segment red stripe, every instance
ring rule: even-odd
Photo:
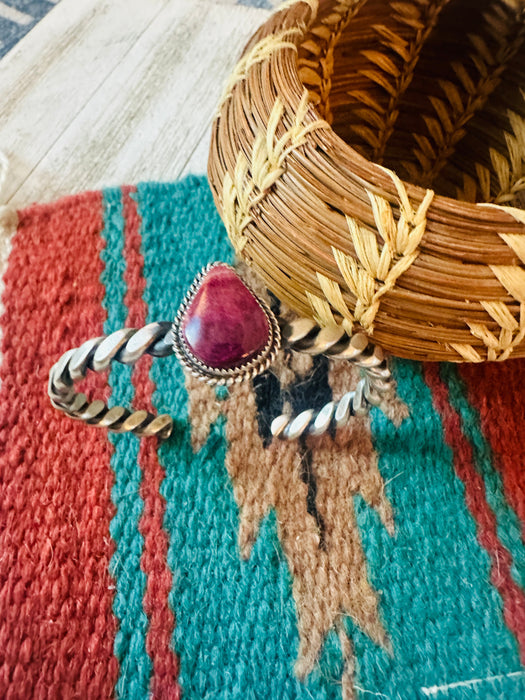
[[[439,364],[426,364],[424,367],[425,379],[433,394],[433,401],[442,419],[446,443],[453,449],[455,472],[464,484],[466,504],[476,523],[478,539],[491,558],[491,581],[502,597],[505,622],[517,639],[522,663],[525,663],[525,594],[512,578],[510,569],[512,562],[511,555],[498,539],[495,515],[486,501],[484,480],[474,467],[472,447],[462,432],[460,416],[449,403],[448,388],[439,376]]]
[[[141,565],[148,578],[143,603],[150,622],[146,639],[146,648],[153,664],[152,694],[156,699],[180,699],[181,691],[177,681],[178,671],[178,660],[170,644],[174,628],[174,617],[168,603],[172,582],[171,572],[167,564],[168,538],[163,526],[165,502],[159,490],[164,477],[164,472],[157,457],[156,440],[143,438],[139,452],[139,464],[143,472],[141,495],[144,501],[144,510],[139,527],[144,539],[144,549]],[[125,303],[129,311],[128,326],[139,327],[145,324],[147,319],[147,306],[143,296],[146,282],[143,276],[143,258],[141,252],[140,219],[135,200],[130,196],[134,189],[127,187],[122,189],[125,224],[124,254],[126,261],[125,279],[127,286]],[[153,411],[151,397],[156,388],[149,375],[152,359],[148,357],[139,362],[133,374],[133,382],[135,389],[134,406]]]
[[[511,360],[503,363],[487,363],[482,366],[474,365],[463,365],[460,372],[467,385],[469,402],[479,411],[483,433],[489,442],[495,457],[495,466],[501,474],[506,499],[517,514],[522,524],[522,538],[525,543],[525,390],[525,360]]]
[[[101,193],[90,193],[49,205],[31,207],[20,213],[20,221],[5,277],[0,409],[0,698],[28,698],[111,697],[118,674],[118,664],[112,652],[117,623],[112,613],[113,583],[107,570],[113,551],[108,529],[114,510],[111,502],[112,472],[110,468],[111,448],[104,434],[59,414],[50,404],[46,390],[48,371],[61,353],[92,336],[101,335],[105,314],[101,304],[105,293],[100,281],[103,219]],[[92,376],[88,384],[103,394],[104,378]]]

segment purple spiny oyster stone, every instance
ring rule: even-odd
[[[267,346],[270,336],[270,327],[268,319],[256,298],[234,271],[225,265],[216,265],[207,273],[190,303],[182,320],[182,333],[186,344],[193,355],[206,365],[218,369],[232,369],[245,364],[258,355]]]

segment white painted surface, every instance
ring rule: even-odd
[[[20,208],[33,201],[49,201],[63,195],[100,187],[149,180],[171,181],[188,172],[205,172],[211,121],[224,84],[248,38],[269,15],[269,11],[232,4],[225,0],[63,0],[0,61],[0,146],[12,163],[4,201]]]

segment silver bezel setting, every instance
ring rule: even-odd
[[[281,343],[281,334],[279,325],[275,316],[267,304],[257,296],[251,288],[238,274],[232,266],[221,262],[213,262],[204,267],[197,275],[188,290],[184,299],[179,308],[171,329],[171,335],[173,351],[185,369],[195,376],[211,385],[228,385],[246,380],[251,379],[269,368],[275,359]],[[269,332],[269,338],[267,344],[256,357],[237,367],[225,369],[214,368],[204,363],[193,355],[184,338],[182,330],[183,320],[190,305],[197,293],[206,275],[216,266],[227,267],[235,273],[254,297],[268,320]]]

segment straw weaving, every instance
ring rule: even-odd
[[[268,288],[299,314],[313,317],[322,325],[365,331],[378,343],[400,357],[461,362],[501,361],[525,355],[525,221],[521,206],[524,188],[525,106],[523,79],[525,28],[523,1],[417,0],[408,3],[383,0],[300,0],[286,3],[255,33],[228,85],[213,128],[208,172],[215,200],[236,251],[262,276]]]

